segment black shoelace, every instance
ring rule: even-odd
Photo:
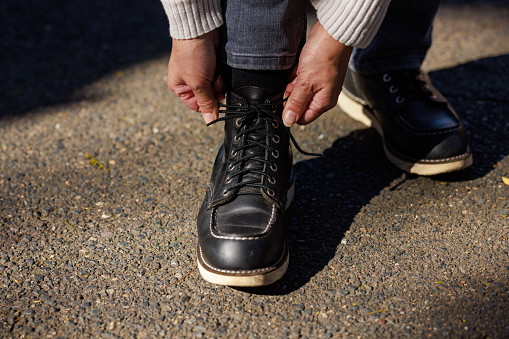
[[[220,111],[226,115],[207,124],[207,126],[214,124],[221,121],[236,119],[236,123],[239,128],[237,133],[234,137],[236,141],[246,135],[244,144],[231,151],[235,154],[240,151],[255,147],[259,147],[264,151],[258,152],[254,152],[235,160],[230,164],[231,168],[240,163],[246,164],[252,161],[260,162],[261,166],[245,168],[241,168],[227,177],[227,182],[238,176],[244,176],[247,174],[257,174],[261,176],[266,176],[270,183],[275,184],[275,179],[267,173],[263,171],[265,164],[270,167],[273,171],[277,171],[277,164],[265,159],[264,155],[266,151],[270,152],[273,158],[279,158],[279,151],[264,143],[247,138],[248,135],[260,135],[278,140],[279,136],[266,131],[263,123],[253,124],[256,119],[263,120],[273,124],[275,128],[281,127],[287,134],[295,147],[301,154],[311,156],[320,156],[321,154],[306,152],[299,146],[288,127],[284,126],[282,118],[273,113],[278,110],[286,99],[282,99],[272,103],[265,103],[257,105],[231,105],[219,104],[220,107],[225,109]],[[259,182],[259,180],[254,179],[252,180],[243,180],[225,190],[225,195],[231,190],[247,186],[252,187],[264,188],[269,195],[274,195],[273,190]]]

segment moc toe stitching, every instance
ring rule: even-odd
[[[406,171],[426,175],[443,173],[460,169],[470,166],[472,162],[472,154],[469,146],[465,129],[460,118],[442,94],[434,88],[428,77],[420,70],[404,70],[382,75],[362,75],[349,68],[345,80],[343,90],[343,98],[349,97],[351,101],[340,101],[340,106],[346,114],[368,126],[374,127],[381,135],[385,149],[390,161]],[[411,164],[419,164],[430,167],[415,167]],[[397,95],[406,98],[398,102]],[[356,102],[360,107],[351,105]]]
[[[397,120],[403,128],[407,129],[410,133],[418,135],[426,136],[427,135],[438,135],[450,133],[460,129],[461,125],[451,128],[438,131],[421,132],[412,127],[401,115],[397,115]]]
[[[218,234],[218,233],[214,226],[216,217],[216,209],[211,213],[210,224],[210,232],[213,237],[218,239],[231,240],[238,240],[242,241],[262,239],[268,237],[272,231],[275,224],[275,219],[277,210],[275,205],[273,205],[270,219],[266,226],[264,230],[260,232],[260,235],[256,236],[243,237],[241,236],[225,236]]]

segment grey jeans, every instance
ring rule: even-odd
[[[223,63],[235,68],[259,70],[279,70],[291,68],[298,60],[299,53],[305,41],[307,0],[222,0],[224,24],[221,28],[221,40],[220,57]],[[367,74],[403,69],[420,67],[430,45],[432,25],[440,0],[392,0],[386,16],[379,31],[370,45],[365,49],[355,49],[352,55],[350,65],[359,72]]]

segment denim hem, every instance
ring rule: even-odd
[[[254,70],[285,70],[295,66],[298,55],[284,56],[273,56],[251,55],[242,55],[234,54],[222,51],[219,56],[222,63],[226,64],[234,68]]]

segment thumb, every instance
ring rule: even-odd
[[[211,87],[208,88],[206,88],[195,90],[195,95],[197,103],[199,107],[199,111],[201,112],[204,119],[207,124],[219,117],[219,110],[217,101]]]
[[[287,88],[287,92],[291,92],[287,102],[284,108],[283,115],[283,121],[285,126],[289,127],[296,123],[304,113],[313,95],[312,91],[311,86],[305,84],[297,78],[293,89]]]

